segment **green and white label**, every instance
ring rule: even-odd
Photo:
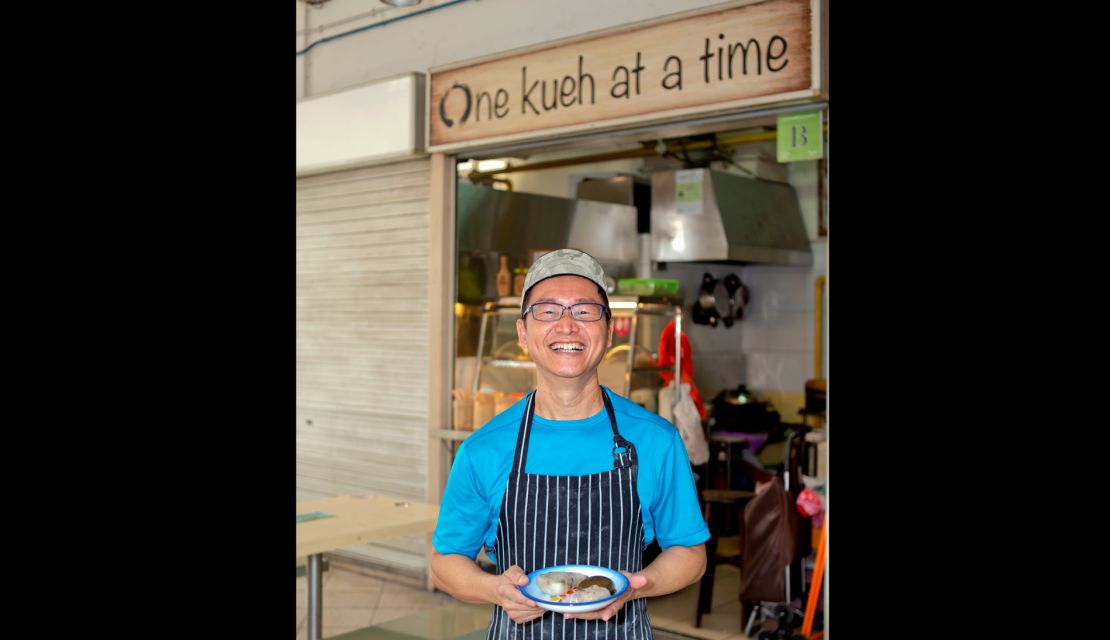
[[[704,169],[693,169],[676,171],[676,190],[675,197],[676,213],[683,214],[703,214],[703,193]]]
[[[814,112],[796,113],[777,116],[777,159],[779,163],[803,160],[812,160],[822,158],[823,154],[822,111],[812,111]]]

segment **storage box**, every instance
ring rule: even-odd
[[[669,297],[677,296],[679,280],[667,279],[630,278],[618,280],[617,285],[618,294],[627,295]]]

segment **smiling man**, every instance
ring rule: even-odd
[[[432,574],[434,585],[461,600],[493,604],[487,638],[535,637],[552,638],[653,637],[645,598],[672,593],[698,580],[706,567],[704,543],[710,535],[700,512],[688,457],[680,435],[671,423],[599,385],[596,369],[611,345],[613,332],[601,265],[586,252],[562,248],[541,257],[531,267],[525,282],[517,338],[536,364],[537,389],[466,438],[455,459],[441,505],[433,542]],[[530,571],[563,564],[593,564],[619,570],[629,577],[630,588],[610,605],[591,613],[563,614],[545,611],[519,591]],[[484,573],[473,561],[481,547],[497,563],[497,574]],[[664,550],[647,568],[642,565],[642,551],[654,538]]]

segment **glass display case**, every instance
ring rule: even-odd
[[[516,322],[520,315],[520,299],[508,297],[480,305],[461,305],[457,311],[459,334],[456,341],[458,361],[456,365],[454,430],[465,431],[477,428],[536,387],[535,365],[518,341]],[[665,366],[660,365],[661,338],[670,323],[674,323],[672,354],[680,353],[682,307],[665,300],[612,295],[609,302],[612,312],[613,342],[598,367],[599,382],[603,385],[657,414],[659,406],[659,394],[666,380],[663,373],[677,375],[681,363],[676,359]],[[666,331],[668,341],[672,332]]]

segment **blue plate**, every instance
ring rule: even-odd
[[[605,567],[590,565],[575,564],[548,567],[534,571],[528,574],[529,581],[526,585],[518,587],[521,593],[544,609],[561,613],[591,612],[603,608],[620,596],[629,588],[628,578],[619,572]],[[549,596],[540,590],[536,584],[536,578],[540,575],[556,571],[578,573],[588,577],[603,576],[611,580],[617,591],[610,597],[589,602],[577,603],[565,603],[551,600]]]

